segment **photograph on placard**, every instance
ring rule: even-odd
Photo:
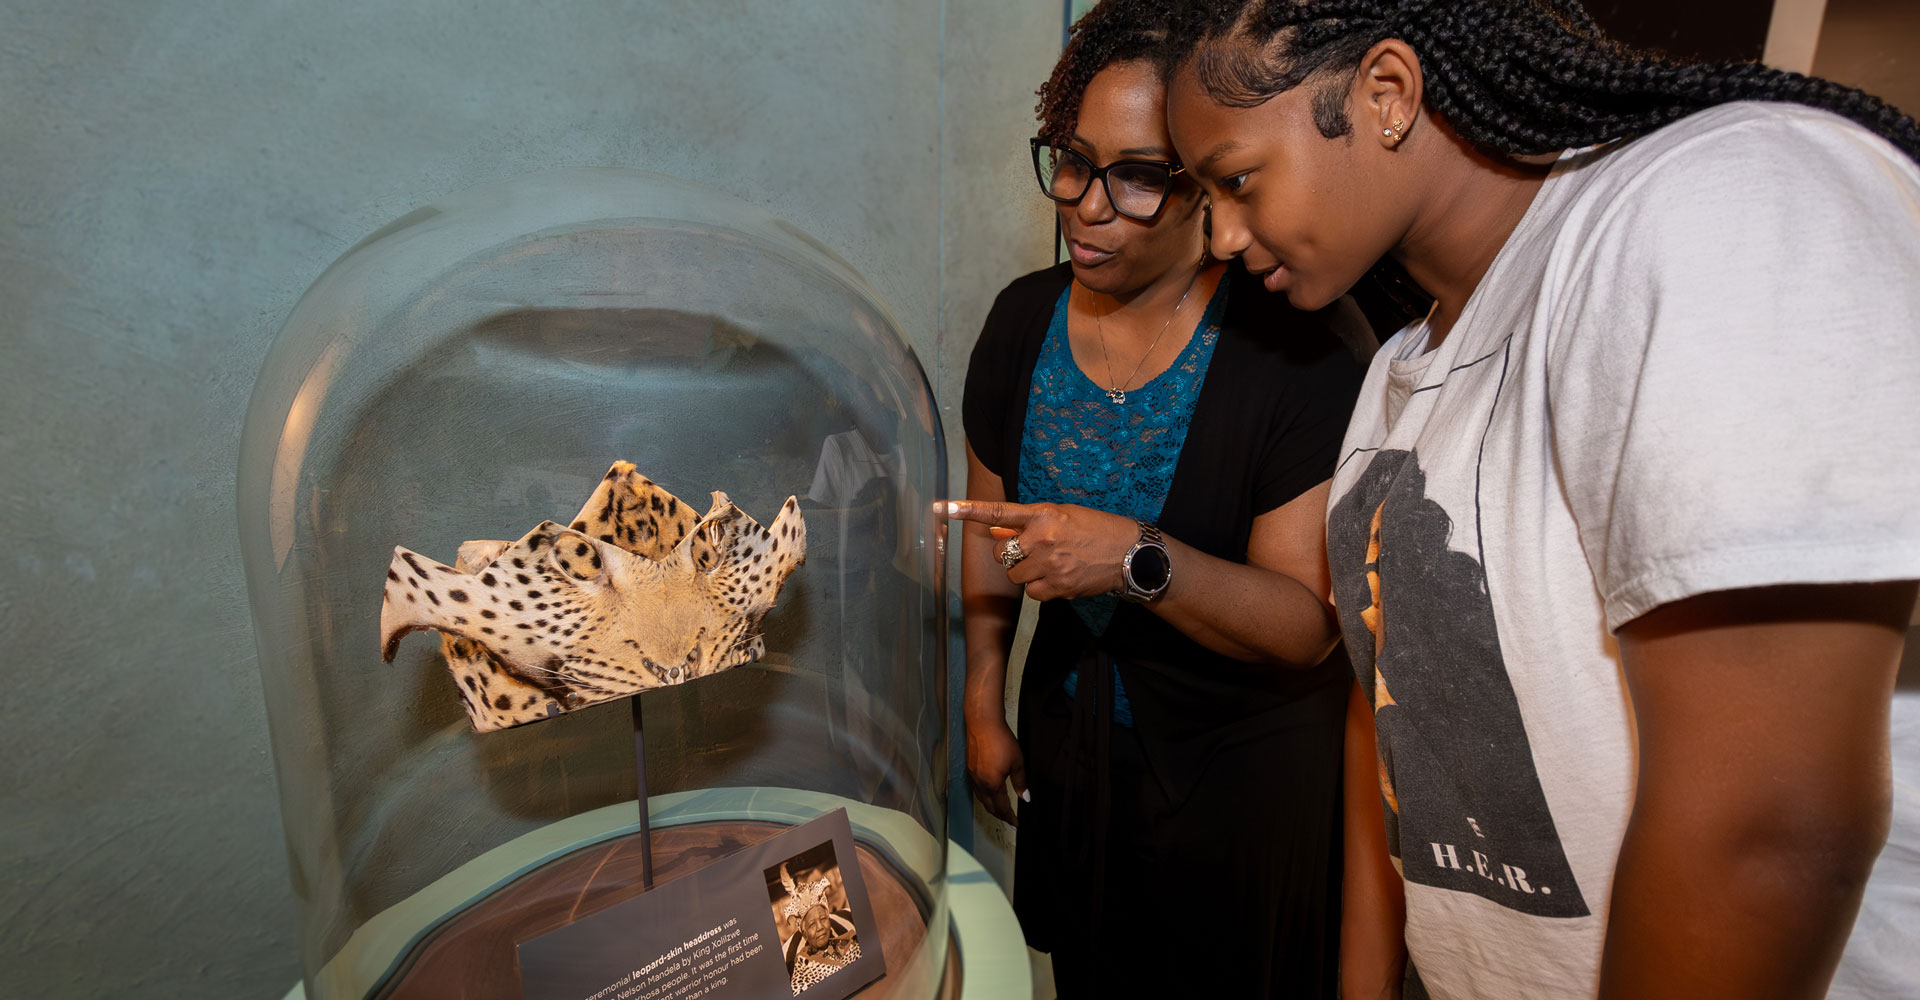
[[[860,958],[861,952],[849,901],[831,839],[765,870],[769,898],[793,992],[797,996]]]

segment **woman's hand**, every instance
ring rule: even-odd
[[[1022,557],[1006,571],[1009,580],[1025,587],[1027,595],[1037,600],[1083,597],[1113,592],[1121,587],[1121,561],[1140,535],[1139,523],[1129,518],[1076,505],[1044,503],[1040,504],[963,500],[949,502],[947,516],[990,526],[995,539],[1016,538]]]
[[[1211,651],[1245,662],[1272,663],[1295,669],[1319,664],[1337,641],[1325,554],[1325,513],[1330,484],[1324,481],[1277,508],[1254,517],[1243,562],[1199,550],[1162,531],[1172,575],[1163,594],[1141,607]],[[978,703],[999,708],[1021,591],[1039,601],[1110,593],[1122,589],[1122,560],[1141,535],[1138,522],[1123,516],[1068,504],[1020,504],[1006,501],[1002,482],[984,469],[969,449],[969,500],[935,500],[935,511],[963,521],[962,595],[967,643],[969,692],[981,690]],[[1018,542],[1013,566],[1002,562],[1009,539]]]
[[[989,716],[976,719],[971,712],[966,721],[967,768],[974,792],[991,815],[1017,827],[1017,817],[1008,790],[1010,782],[1015,796],[1027,800],[1027,785],[1024,769],[1024,758],[1015,735],[1002,716]]]

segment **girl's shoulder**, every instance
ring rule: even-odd
[[[1834,113],[1796,104],[1741,100],[1705,109],[1640,137],[1565,154],[1556,170],[1556,180],[1578,190],[1578,197],[1598,205],[1629,207],[1642,200],[1753,205],[1771,200],[1839,204],[1864,198],[1869,201],[1901,189],[1920,190],[1920,166],[1881,136]]]

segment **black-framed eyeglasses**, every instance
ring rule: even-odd
[[[1030,139],[1036,176],[1042,191],[1051,200],[1064,204],[1078,204],[1097,179],[1104,184],[1109,202],[1119,214],[1141,221],[1150,221],[1158,214],[1172,193],[1175,178],[1185,167],[1162,161],[1144,160],[1119,160],[1097,168],[1087,157],[1067,147],[1053,145],[1040,138]]]

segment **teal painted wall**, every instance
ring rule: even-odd
[[[1060,7],[1017,0],[579,3],[425,0],[408,4],[166,0],[77,3],[13,0],[0,6],[0,419],[0,630],[0,760],[0,995],[27,997],[279,997],[297,978],[290,893],[235,529],[234,466],[245,402],[268,345],[297,296],[338,254],[404,212],[471,185],[561,165],[614,165],[656,170],[705,183],[765,206],[820,240],[863,273],[902,321],[938,390],[956,457],[960,376],[992,294],[1012,276],[1049,262],[1050,227],[1024,162],[1035,88],[1058,50]]]

